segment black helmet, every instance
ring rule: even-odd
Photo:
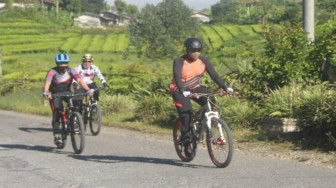
[[[197,49],[201,50],[202,48],[202,43],[200,39],[198,38],[189,38],[185,40],[184,44],[187,50],[188,49]]]

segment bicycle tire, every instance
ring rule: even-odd
[[[93,104],[91,107],[89,119],[90,130],[91,130],[92,135],[96,135],[95,136],[99,134],[102,126],[102,120],[100,107],[96,104]]]
[[[87,110],[87,108],[85,105],[85,109],[82,117],[83,118],[84,126],[84,132],[86,132],[87,128],[88,121],[89,117],[88,119],[89,113]]]
[[[195,156],[196,152],[196,142],[191,142],[189,146],[191,151],[191,155],[186,154],[187,149],[185,144],[183,144],[180,140],[181,132],[181,128],[182,124],[181,121],[177,120],[174,127],[173,132],[173,136],[174,146],[178,156],[184,162],[188,162],[192,161]]]
[[[223,168],[227,167],[230,163],[232,159],[233,155],[233,141],[231,133],[229,127],[225,121],[219,118],[212,118],[211,121],[211,129],[207,131],[207,139],[206,139],[208,151],[210,157],[213,163],[218,167]],[[215,125],[221,125],[221,129],[223,133],[223,137],[224,139],[221,138],[220,133],[220,127]]]
[[[85,144],[85,137],[84,124],[82,118],[82,117],[79,112],[71,112],[70,119],[71,135],[72,146],[75,153],[75,154],[79,154],[83,152]]]
[[[61,123],[62,128],[62,132],[60,133],[61,135],[61,141],[62,141],[61,143],[56,145],[57,149],[62,149],[66,146],[67,136],[67,132],[66,127],[64,121],[63,123],[61,117],[59,122]]]

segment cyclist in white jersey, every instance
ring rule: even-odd
[[[94,59],[92,55],[90,54],[84,54],[82,60],[82,64],[76,65],[75,69],[79,74],[81,79],[87,84],[90,89],[96,89],[97,87],[96,83],[94,81],[95,76],[97,76],[97,77],[103,85],[105,90],[106,89],[110,88],[109,87],[101,72],[98,67],[92,64],[92,63]],[[85,92],[81,86],[74,79],[73,84],[75,89],[75,93],[81,93]],[[82,105],[83,97],[79,97],[74,100],[74,104],[78,107],[80,112],[82,112]],[[99,90],[96,90],[93,95],[95,100],[95,101],[99,101]]]

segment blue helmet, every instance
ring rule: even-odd
[[[59,53],[55,56],[55,60],[56,64],[60,64],[69,63],[70,59],[71,58],[67,55],[69,54],[63,53]]]

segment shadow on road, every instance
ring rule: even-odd
[[[107,163],[111,163],[130,162],[146,163],[157,164],[161,164],[179,166],[194,168],[202,167],[211,168],[213,168],[212,167],[200,165],[196,165],[188,163],[185,163],[179,160],[169,159],[156,158],[146,157],[134,156],[136,157],[128,156],[110,156],[112,155],[107,156],[103,156],[93,155],[89,156],[81,155],[68,155],[71,157],[81,160],[98,162]]]
[[[185,163],[179,160],[171,159],[154,158],[150,157],[133,156],[110,156],[112,155],[107,156],[91,155],[92,156],[78,155],[72,155],[72,152],[68,152],[61,150],[56,149],[55,147],[45,146],[32,146],[20,144],[0,144],[0,148],[7,148],[8,150],[12,149],[31,150],[44,152],[57,153],[64,154],[68,154],[68,156],[78,160],[89,161],[105,163],[111,163],[132,162],[142,163],[161,164],[177,166],[195,168],[203,167],[206,168],[213,168],[212,166],[196,165],[188,163]]]
[[[32,146],[20,144],[0,144],[0,147],[4,148],[13,149],[31,150],[32,150],[44,152],[58,153],[69,154],[71,153],[69,152],[64,152],[66,151],[56,149],[56,147],[44,146]]]
[[[25,127],[22,127],[18,128],[19,130],[27,132],[39,131],[48,132],[52,132],[52,128],[51,127],[49,128],[39,128],[41,127],[37,128]]]

